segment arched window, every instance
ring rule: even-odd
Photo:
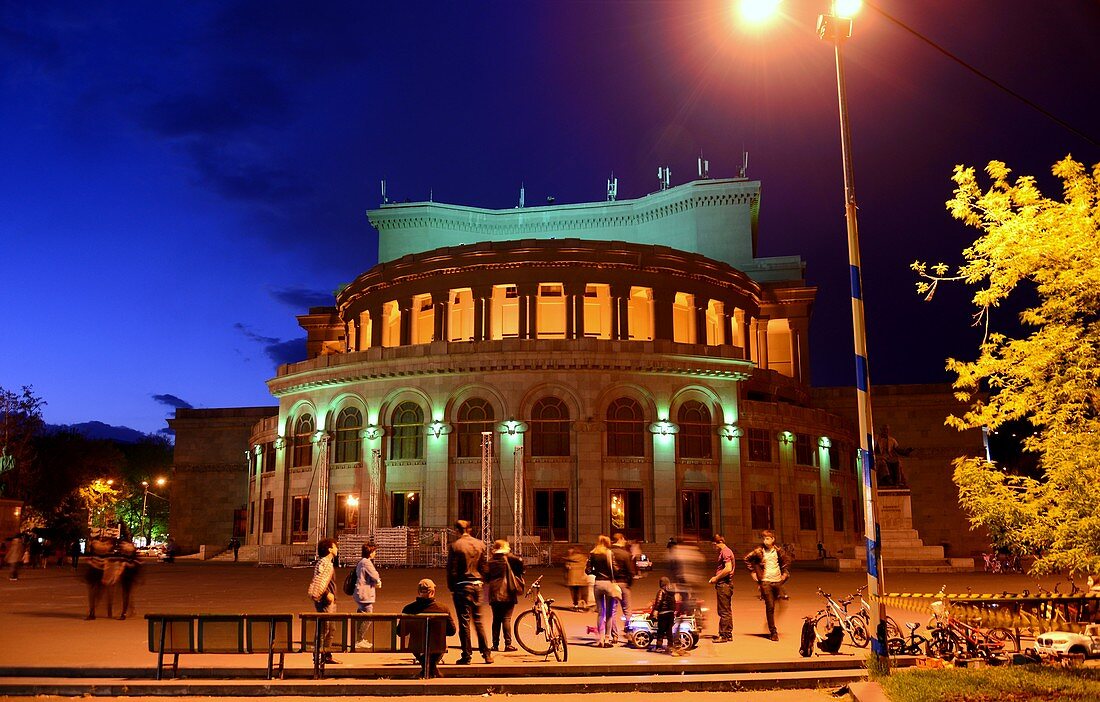
[[[704,459],[712,457],[712,431],[710,410],[699,401],[687,401],[682,404],[678,411],[677,420],[679,427],[677,438],[678,453],[680,458],[689,458]]]
[[[303,414],[295,421],[292,443],[292,467],[311,467],[313,462],[312,445],[312,436],[315,430],[315,426],[313,416],[309,414]]]
[[[337,417],[336,426],[335,463],[351,463],[358,462],[361,457],[361,443],[359,434],[363,426],[362,415],[356,407],[345,407]]]
[[[477,457],[481,455],[482,432],[492,432],[494,423],[494,411],[492,407],[486,400],[478,398],[471,398],[462,403],[457,413],[457,457]]]
[[[607,452],[608,456],[633,457],[641,457],[645,455],[644,449],[645,441],[645,424],[642,410],[638,402],[630,398],[623,397],[615,400],[608,408],[606,417],[607,421]]]
[[[392,417],[392,430],[390,448],[390,459],[422,459],[424,454],[424,422],[422,409],[414,402],[402,402],[394,411]]]
[[[554,397],[546,397],[537,401],[533,407],[529,428],[531,452],[531,456],[570,456],[570,417],[568,408],[561,399]]]

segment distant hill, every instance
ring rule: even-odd
[[[89,439],[101,439],[112,440],[127,443],[135,443],[145,438],[147,434],[137,430],[122,426],[115,426],[97,421],[92,421],[74,424],[63,425],[45,424],[46,432],[73,431]]]

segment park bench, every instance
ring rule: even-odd
[[[144,615],[148,625],[148,643],[150,652],[157,653],[156,680],[162,679],[165,653],[173,655],[172,668],[173,678],[178,675],[180,654],[228,654],[267,653],[267,679],[273,678],[275,653],[279,655],[278,671],[281,679],[284,671],[284,654],[294,652],[292,637],[293,614],[178,614],[152,613]]]
[[[324,652],[321,644],[324,625],[331,624],[335,627],[330,652],[353,653],[394,653],[407,652],[422,657],[421,676],[427,680],[431,675],[430,656],[446,653],[447,623],[450,613],[402,614],[368,613],[300,613],[302,651],[313,652],[314,678],[323,679],[325,674]],[[358,645],[365,640],[366,646]]]

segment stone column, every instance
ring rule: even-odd
[[[570,496],[570,503],[574,518],[575,530],[572,538],[586,544],[595,542],[596,535],[607,533],[609,526],[609,498],[603,477],[602,422],[575,421],[574,426],[575,445]]]
[[[351,319],[345,325],[345,347],[346,351],[350,352],[358,350],[357,344],[358,342],[358,325],[355,319]]]
[[[415,313],[413,309],[413,301],[411,296],[399,301],[399,311],[400,315],[399,330],[399,345],[406,346],[412,344],[412,328]]]
[[[672,341],[674,337],[674,322],[673,307],[675,300],[675,290],[654,288],[653,293],[654,317],[654,339]]]
[[[732,317],[729,313],[727,303],[722,303],[722,312],[719,317],[719,323],[721,338],[718,340],[720,344],[727,345],[732,345],[731,321]]]
[[[383,306],[380,301],[371,305],[368,309],[371,321],[370,332],[370,348],[376,348],[381,347],[382,343],[384,322],[382,310]]]
[[[789,318],[792,353],[792,364],[794,379],[806,385],[810,384],[809,341],[809,319],[805,317]]]
[[[565,283],[563,291],[566,296],[566,339],[577,339],[584,338],[584,293],[587,286],[583,283]]]
[[[651,533],[654,543],[662,544],[679,531],[679,525],[677,512],[679,496],[677,488],[675,450],[675,436],[671,434],[663,435],[655,432],[652,436],[652,489],[651,493],[652,515],[652,525],[647,531],[647,537]]]
[[[630,286],[626,284],[610,284],[610,294],[612,303],[611,318],[611,340],[629,340],[629,300]]]
[[[522,283],[517,286],[517,291],[521,298],[520,330],[519,334],[520,338],[531,339],[537,339],[538,321],[537,317],[538,283]]]
[[[427,431],[425,438],[425,456],[426,460],[421,485],[421,524],[430,528],[440,528],[448,526],[448,507],[451,484],[448,479],[449,471],[449,433],[442,433],[437,438],[431,431]]]
[[[448,312],[450,300],[450,290],[444,290],[430,293],[433,306],[433,341],[448,341]]]
[[[694,302],[695,330],[695,338],[694,343],[699,344],[707,344],[707,309],[709,301],[707,298],[701,298],[695,297]]]
[[[491,338],[491,302],[492,286],[477,286],[472,289],[474,320],[473,336],[475,341],[483,341]]]
[[[714,526],[716,533],[726,534],[729,541],[737,540],[741,543],[751,543],[751,525],[746,519],[744,505],[747,499],[742,483],[741,456],[741,438],[736,436],[731,439],[724,437],[719,438],[717,477],[718,484]],[[736,391],[726,400],[736,407],[737,396]],[[723,422],[730,422],[730,417],[723,417]]]
[[[756,322],[757,363],[760,368],[768,368],[768,338],[767,331],[769,318],[765,317],[759,317]]]

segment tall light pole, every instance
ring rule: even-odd
[[[142,485],[144,490],[142,516],[141,519],[141,526],[139,531],[145,539],[142,547],[148,547],[150,539],[145,533],[145,528],[147,512],[148,498],[150,494],[149,485],[149,481],[142,481]],[[157,487],[161,487],[166,483],[166,479],[162,477],[156,480]],[[155,493],[152,493],[154,497],[163,498]]]
[[[833,42],[835,54],[842,158],[845,195],[845,210],[850,277],[858,422],[859,453],[865,518],[864,538],[866,543],[868,591],[871,596],[869,620],[872,662],[884,673],[889,669],[885,632],[885,607],[879,599],[884,585],[877,499],[877,481],[873,465],[873,426],[862,280],[857,218],[857,206],[842,48],[844,41],[852,35],[852,16],[858,7],[858,3],[844,11],[838,8],[839,3],[834,1],[829,12],[818,17],[818,32],[822,40]]]
[[[871,596],[870,610],[871,668],[886,674],[889,669],[885,631],[885,607],[879,599],[884,586],[879,521],[877,506],[877,482],[873,466],[873,424],[870,397],[870,385],[857,220],[857,212],[850,130],[842,53],[843,42],[851,36],[852,18],[861,4],[860,0],[831,0],[829,13],[819,16],[817,28],[820,38],[833,44],[835,52],[844,185],[853,328],[858,422],[859,458],[865,519],[864,535],[867,557],[868,592]],[[780,0],[745,0],[742,4],[742,15],[750,21],[758,21],[775,12]]]

